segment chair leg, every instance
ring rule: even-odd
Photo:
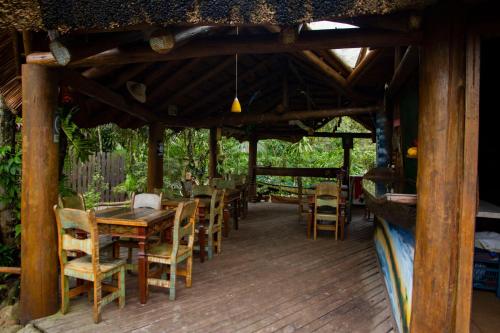
[[[306,231],[307,239],[310,239],[311,237],[311,229],[312,219],[312,215],[310,214],[308,214],[306,218],[307,218],[306,225],[307,230]]]
[[[101,295],[102,297],[101,290],[101,280],[96,278],[94,282],[94,297],[93,314],[94,322],[98,324],[101,320],[101,315],[100,311],[101,305]]]
[[[208,237],[208,247],[207,245],[208,251],[208,257],[210,261],[213,257],[213,234],[209,234]]]
[[[192,271],[193,255],[191,251],[191,255],[188,257],[186,265],[186,278],[185,276],[186,287],[191,287],[192,285]]]
[[[316,240],[317,238],[317,222],[315,218],[314,223],[313,239]]]
[[[336,222],[335,233],[335,240],[338,240],[338,218]]]
[[[176,296],[175,293],[176,273],[177,267],[176,268],[176,263],[171,263],[170,267],[170,271],[169,292],[169,299],[173,301],[173,299],[174,301]]]
[[[217,254],[220,254],[221,252],[222,236],[222,231],[220,228],[217,234]]]
[[[122,309],[125,305],[125,267],[123,266],[118,274],[118,281],[119,295],[118,304],[120,309]]]
[[[68,277],[63,274],[61,274],[61,312],[62,314],[66,314],[68,310],[69,306],[69,281]]]

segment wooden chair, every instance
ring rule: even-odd
[[[242,174],[230,174],[229,176],[229,180],[233,180],[234,181],[237,188],[241,191],[240,198],[240,205],[239,209],[242,214],[242,218],[245,218],[247,216],[248,208],[248,187],[247,176]]]
[[[334,231],[336,240],[338,239],[339,213],[339,207],[340,193],[338,184],[329,182],[331,183],[321,183],[317,185],[315,193],[314,224],[314,241],[317,237],[317,230],[321,230]],[[324,221],[331,222],[328,224],[319,224],[318,221]]]
[[[84,198],[82,194],[78,193],[79,194],[68,196],[58,196],[58,204],[60,208],[67,208],[76,209],[84,211],[86,210],[86,206]],[[98,237],[100,238],[99,242],[101,251],[107,251],[111,252],[113,243],[112,237],[103,235]],[[67,232],[72,234],[72,236],[77,238],[82,239],[88,238],[88,234],[82,230],[74,229],[73,231],[69,230]],[[79,254],[73,251],[67,251],[67,255],[71,257],[75,257],[79,255]]]
[[[206,236],[207,241],[207,245],[204,247],[209,259],[213,258],[214,248],[217,254],[221,254],[222,236],[222,228],[224,220],[224,202],[225,190],[214,190],[211,197],[209,214],[210,214],[208,225],[205,225],[204,231]],[[195,250],[200,250],[199,244],[195,246]],[[200,229],[196,228],[195,232],[198,234]],[[214,240],[214,233],[216,236],[216,243]]]
[[[85,211],[86,207],[84,198],[82,194],[78,193],[79,194],[68,196],[63,196],[59,195],[58,197],[58,201],[59,207],[64,208],[68,208],[77,209]]]
[[[158,210],[162,209],[162,191],[160,194],[150,193],[144,193],[138,194],[132,193],[131,200],[131,209],[142,208],[150,208]],[[127,269],[135,271],[137,270],[137,265],[132,263],[133,248],[139,248],[138,242],[127,238],[121,238],[117,241],[118,247],[124,247],[128,248],[127,263]]]
[[[214,189],[212,186],[206,185],[194,185],[192,189],[192,194],[193,198],[211,198],[213,191],[214,193]]]
[[[99,257],[99,234],[94,211],[85,211],[76,209],[62,208],[55,205],[54,209],[58,231],[58,248],[61,273],[61,310],[63,314],[67,313],[69,305],[69,299],[82,293],[88,293],[89,300],[93,289],[93,313],[94,322],[98,323],[101,319],[101,308],[116,299],[120,308],[124,308],[125,302],[125,261],[120,259],[103,259]],[[80,285],[70,290],[68,277],[80,279],[93,282],[93,288],[90,284]],[[72,229],[80,229],[90,234],[90,238],[84,239],[77,239],[67,232]],[[67,251],[82,251],[87,255],[68,261]],[[102,282],[105,278],[116,276],[117,286],[107,285]],[[102,291],[110,291],[108,295],[102,297]]]
[[[191,287],[192,283],[192,271],[195,219],[199,200],[195,200],[178,204],[176,211],[173,230],[173,240],[172,244],[163,242],[151,247],[147,252],[148,264],[155,263],[162,265],[169,265],[170,269],[169,280],[160,278],[156,276],[163,274],[163,269],[157,271],[155,276],[148,276],[147,283],[154,286],[169,288],[169,300],[175,300],[175,287],[177,274],[185,277],[186,287]],[[181,263],[186,260],[186,267],[183,271],[177,267]],[[187,244],[183,244],[184,238],[187,238]]]

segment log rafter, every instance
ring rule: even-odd
[[[298,39],[291,43],[287,44],[281,42],[281,35],[277,33],[248,35],[229,35],[201,38],[196,41],[175,49],[165,55],[154,52],[148,45],[115,48],[69,64],[71,66],[84,66],[113,65],[142,62],[153,62],[192,58],[199,58],[213,56],[240,54],[263,54],[295,52],[305,50],[315,50],[360,47],[393,47],[399,45],[419,44],[422,35],[418,32],[402,32],[374,29],[332,29],[330,30],[302,31]],[[27,62],[51,66],[59,66],[50,52],[28,54]]]

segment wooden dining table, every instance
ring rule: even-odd
[[[138,284],[140,296],[140,303],[144,305],[147,301],[147,276],[148,272],[147,253],[148,242],[153,235],[160,234],[173,227],[175,212],[173,209],[159,210],[148,208],[140,208],[132,209],[128,207],[114,207],[96,211],[96,220],[99,229],[99,233],[103,235],[109,235],[115,237],[126,237],[137,241],[139,246],[138,261]],[[115,248],[115,255],[119,256],[119,249]]]

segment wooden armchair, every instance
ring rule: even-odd
[[[68,196],[58,196],[58,204],[60,208],[67,208],[76,209],[84,211],[86,210],[86,206],[84,198],[82,194],[78,193],[79,194]],[[111,252],[112,250],[113,241],[110,236],[99,236],[99,244],[102,251],[107,251]],[[69,230],[67,232],[72,234],[72,236],[77,238],[82,239],[88,238],[88,233],[82,230],[74,229],[73,231]],[[67,255],[73,257],[80,255],[75,252],[71,251],[67,251]]]
[[[168,281],[157,277],[163,273],[163,269],[157,271],[156,274],[149,276],[147,281],[148,285],[169,288],[169,300],[175,300],[175,287],[177,274],[185,277],[186,287],[191,287],[192,283],[192,264],[194,239],[195,219],[198,204],[198,200],[178,204],[176,211],[173,230],[173,240],[172,244],[163,242],[151,247],[147,254],[148,264],[153,263],[170,266],[170,276]],[[177,265],[184,261],[186,261],[186,266],[185,270],[179,269]],[[185,246],[182,242],[186,239]]]
[[[314,230],[314,241],[317,237],[317,230],[321,230],[334,231],[336,240],[338,239],[339,219],[339,208],[340,192],[338,184],[329,182],[331,183],[321,183],[317,185],[314,200],[315,201],[313,226]],[[317,223],[318,221],[325,222],[330,222],[327,224]]]
[[[90,299],[90,293],[92,289],[94,301],[93,310],[94,323],[98,323],[101,319],[101,310],[103,306],[118,298],[118,307],[123,308],[125,304],[125,262],[120,259],[103,259],[99,257],[99,234],[94,211],[88,211],[66,208],[61,208],[56,205],[54,209],[58,231],[58,248],[61,273],[61,311],[64,315],[68,311],[69,299],[82,293],[88,293]],[[70,290],[68,277],[73,277],[79,279],[93,282],[93,288],[90,283],[78,286]],[[91,238],[83,239],[77,239],[67,232],[72,229],[79,229],[88,233]],[[67,251],[82,251],[87,255],[68,261]],[[117,286],[107,285],[101,282],[111,276],[116,276]],[[102,291],[109,291],[108,295],[102,298]]]
[[[131,209],[142,208],[150,208],[158,210],[162,209],[162,193],[158,194],[152,193],[144,193],[138,194],[132,193],[131,200]],[[132,263],[133,248],[139,248],[138,242],[127,238],[120,238],[117,242],[118,247],[124,247],[128,248],[127,263],[127,268],[131,270],[137,270],[137,265]]]
[[[210,215],[208,225],[204,225],[203,231],[205,234],[205,239],[207,239],[207,245],[205,246],[205,250],[208,254],[208,258],[212,259],[214,251],[215,250],[217,254],[221,254],[222,236],[222,228],[224,221],[224,202],[225,190],[214,190],[211,197],[210,206]],[[195,250],[201,249],[198,241],[198,245],[195,246]],[[201,231],[197,228],[195,232],[198,234]],[[214,240],[214,234],[216,234],[216,243]]]

